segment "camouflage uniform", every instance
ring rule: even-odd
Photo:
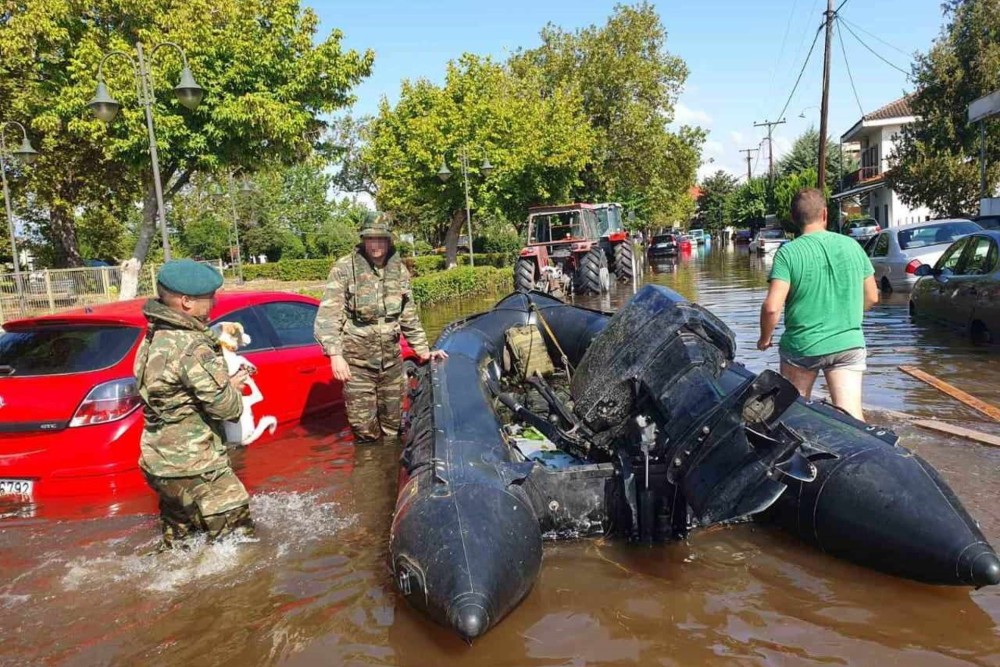
[[[400,333],[404,335],[417,354],[423,355],[429,352],[426,336],[419,321],[411,293],[409,272],[391,247],[384,267],[378,268],[365,256],[363,243],[348,255],[339,259],[331,270],[315,323],[315,337],[328,356],[342,355],[349,365],[352,377],[344,386],[344,397],[347,416],[357,442],[373,442],[384,436],[383,442],[397,442],[401,431],[403,384]],[[361,235],[389,235],[387,223],[381,218],[366,223]]]
[[[239,391],[231,385],[229,375],[214,334],[198,320],[177,312],[157,300],[149,300],[142,310],[150,325],[136,358],[134,371],[145,406],[145,420],[139,464],[149,484],[158,495],[164,545],[168,547],[195,532],[205,532],[211,540],[238,530],[246,535],[253,532],[248,493],[231,468],[222,433],[222,421],[237,421],[242,413],[242,399]]]

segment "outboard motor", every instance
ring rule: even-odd
[[[734,334],[710,312],[659,286],[648,285],[612,318],[606,329],[594,339],[570,383],[575,415],[592,434],[591,443],[620,465],[633,538],[646,541],[682,537],[688,524],[687,507],[698,524],[716,523],[747,516],[768,508],[784,491],[786,477],[808,482],[816,477],[815,466],[807,459],[827,454],[802,447],[802,439],[779,421],[781,416],[799,395],[793,384],[768,370],[733,391],[722,386],[721,377],[735,356]]]

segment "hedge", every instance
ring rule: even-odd
[[[243,271],[245,280],[249,281],[257,279],[284,281],[326,281],[334,260],[325,259],[307,259],[285,260],[263,264],[244,264]],[[444,269],[445,263],[444,257],[439,255],[429,255],[409,258],[403,260],[413,277],[425,276]],[[501,253],[475,255],[476,266],[509,267],[513,264],[509,255]],[[468,265],[468,254],[458,256],[459,266]]]
[[[411,287],[415,302],[422,305],[428,305],[472,294],[486,294],[512,291],[513,273],[509,268],[478,267],[461,267],[445,272],[444,271],[413,279]],[[299,289],[298,293],[320,299],[323,291],[320,287]]]

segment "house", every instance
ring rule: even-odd
[[[903,127],[917,119],[911,113],[908,96],[894,101],[864,116],[840,138],[843,145],[857,143],[860,155],[860,168],[846,176],[839,191],[832,196],[835,201],[857,198],[860,202],[860,209],[878,222],[881,227],[902,225],[930,219],[930,210],[924,206],[912,208],[903,203],[885,181],[889,157],[893,153]]]

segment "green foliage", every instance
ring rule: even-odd
[[[507,291],[512,290],[513,274],[509,268],[498,268],[478,265],[474,267],[462,267],[418,277],[412,280],[411,286],[415,302],[419,304],[430,304],[471,295]]]
[[[768,181],[767,177],[757,177],[741,184],[736,191],[731,194],[730,212],[735,225],[746,226],[753,221],[759,221],[763,219],[770,209],[770,197]]]
[[[687,191],[694,182],[705,132],[697,128],[685,127],[674,133],[666,129],[674,114],[674,106],[688,74],[684,61],[666,50],[666,32],[654,5],[644,2],[632,6],[618,5],[606,23],[571,32],[549,24],[541,33],[542,44],[538,48],[519,51],[512,59],[513,70],[526,78],[539,79],[543,98],[567,91],[581,99],[595,137],[586,169],[579,174],[583,184],[574,192],[577,199],[586,201],[619,201],[652,226],[667,226],[687,219],[695,207]]]
[[[797,232],[792,223],[790,215],[791,202],[797,192],[802,189],[815,187],[818,175],[815,168],[810,168],[797,173],[793,173],[775,180],[773,199],[773,211],[787,232]],[[829,187],[824,187],[824,194],[828,202],[831,191]]]
[[[732,219],[732,208],[733,196],[737,189],[737,179],[726,171],[718,170],[712,175],[704,179],[700,186],[702,193],[698,201],[699,214],[706,230],[719,230],[731,223]]]
[[[285,260],[263,264],[244,264],[244,279],[248,281],[258,279],[285,281],[321,281],[327,278],[333,263],[332,259],[325,258],[321,259],[307,259]]]
[[[980,169],[979,152],[979,126],[967,123],[967,107],[970,102],[1000,88],[1000,0],[948,0],[944,5],[946,22],[938,39],[927,53],[918,55],[913,65],[913,75],[917,88],[909,100],[911,111],[919,120],[904,128],[895,153],[889,158],[892,168],[886,178],[903,201],[911,206],[926,205],[939,216],[966,215],[978,209]],[[987,120],[987,193],[993,192],[1000,181],[1000,123]]]
[[[776,169],[780,176],[791,176],[812,169],[815,176],[818,167],[819,157],[819,132],[814,127],[810,127],[794,141],[790,151],[777,162]],[[827,139],[826,158],[826,184],[828,188],[833,189],[837,187],[840,181],[841,169],[841,160],[838,156],[839,145]],[[849,161],[843,165],[844,173],[851,172],[856,168],[853,162]],[[815,187],[816,183],[812,182],[811,187]]]
[[[523,220],[528,204],[567,200],[592,151],[593,137],[581,110],[582,102],[577,93],[558,91],[540,98],[536,79],[515,75],[510,69],[487,58],[467,54],[448,65],[444,83],[441,87],[424,80],[403,82],[398,104],[391,106],[384,99],[377,117],[369,124],[363,158],[376,185],[379,209],[391,212],[398,226],[438,245],[448,237],[454,241],[464,220],[465,199],[460,156],[461,147],[469,147],[469,187],[476,219],[498,214],[513,220]],[[443,184],[436,175],[445,158],[454,176]],[[485,154],[495,168],[488,179],[478,170]]]
[[[104,73],[110,93],[123,104],[119,117],[109,126],[93,118],[85,106],[94,93],[98,64],[103,54],[116,49],[134,54],[137,39],[145,45],[156,98],[154,117],[166,198],[170,199],[196,172],[216,172],[239,165],[253,167],[270,162],[296,162],[323,146],[318,139],[323,116],[352,102],[350,90],[370,73],[374,54],[342,50],[339,30],[320,39],[316,12],[301,7],[298,0],[191,0],[181,3],[164,0],[93,0],[85,6],[56,0],[34,0],[9,6],[0,23],[0,117],[30,120],[30,130],[43,154],[29,176],[36,205],[55,214],[52,229],[74,262],[79,260],[71,212],[77,207],[110,199],[131,204],[143,200],[144,214],[133,255],[143,260],[155,235],[147,136],[143,111],[138,103],[131,67],[119,59],[108,60]],[[192,72],[207,94],[195,112],[183,110],[172,93],[182,66],[178,54],[168,47],[152,52],[153,44],[174,41],[186,50]]]

